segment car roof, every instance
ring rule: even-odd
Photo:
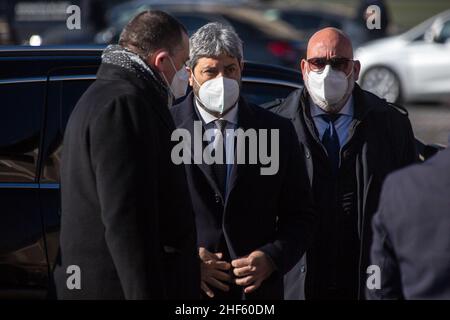
[[[28,56],[51,55],[85,55],[100,55],[103,50],[105,49],[106,45],[103,44],[99,45],[59,45],[37,46],[16,45],[6,46],[0,46],[0,56],[15,56],[13,55],[22,56],[24,55]]]
[[[70,59],[74,57],[90,57],[90,60],[94,59],[99,61],[105,45],[84,45],[72,46],[63,45],[59,46],[43,46],[39,47],[27,46],[0,46],[0,59],[5,58],[9,59],[14,58],[19,59],[24,58],[28,60],[33,57],[40,58],[47,57],[45,58],[54,59],[53,57],[66,57]],[[265,64],[249,61],[244,62],[245,67],[243,76],[249,76],[257,78],[263,78],[274,79],[281,83],[282,81],[301,86],[303,83],[301,74],[298,70],[272,65]]]

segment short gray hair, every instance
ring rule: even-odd
[[[196,65],[199,58],[206,57],[217,57],[223,54],[236,58],[240,63],[243,59],[243,50],[242,41],[232,27],[221,24],[222,23],[213,22],[205,25],[196,31],[190,38],[190,55],[189,66],[192,70]]]

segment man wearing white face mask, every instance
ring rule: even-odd
[[[168,58],[172,66],[174,73],[175,73],[171,82],[168,81],[164,73],[160,73],[166,82],[173,98],[176,100],[184,96],[185,96],[187,90],[189,78],[188,70],[187,72],[184,62],[179,69],[176,68],[172,58],[169,55]]]
[[[217,23],[210,23],[199,29],[190,39],[190,85],[194,88],[184,101],[171,109],[176,125],[189,131],[193,138],[195,125],[199,123],[204,133],[212,132],[212,143],[215,150],[223,155],[223,163],[207,164],[203,162],[185,165],[196,219],[199,251],[201,261],[201,286],[205,299],[213,298],[238,300],[243,299],[283,299],[283,274],[287,272],[305,251],[312,237],[314,220],[306,170],[293,127],[288,121],[257,106],[249,104],[240,95],[241,72],[243,67],[242,44],[237,34],[230,28]],[[262,163],[258,160],[257,164],[236,164],[236,155],[241,151],[248,154],[249,145],[234,143],[234,134],[238,128],[242,130],[275,130],[279,132],[279,140],[269,142],[273,157],[279,158],[279,167],[274,175],[261,175]],[[280,152],[275,152],[276,146]]]
[[[319,221],[319,230],[312,246],[305,256],[307,265],[305,273],[301,268],[294,268],[285,278],[286,287],[285,297],[289,299],[338,299],[364,299],[371,240],[370,221],[377,208],[381,185],[387,174],[417,160],[414,137],[406,110],[390,104],[374,95],[361,89],[355,82],[359,77],[360,61],[354,61],[351,40],[341,31],[334,28],[325,28],[314,34],[308,42],[307,59],[301,60],[301,69],[305,85],[305,89],[295,91],[280,104],[273,106],[272,111],[293,121],[306,161]],[[305,258],[297,264],[305,265]]]
[[[79,100],[71,115],[65,132],[61,174],[62,201],[60,254],[54,274],[57,298],[65,299],[200,299],[200,268],[192,206],[184,169],[171,162],[171,133],[176,129],[169,110],[174,98],[184,95],[187,85],[184,65],[189,55],[189,44],[186,29],[175,18],[161,11],[144,11],[131,20],[122,31],[118,45],[108,46],[103,53],[96,79]],[[71,290],[67,285],[67,268],[75,264],[81,271],[81,290]]]

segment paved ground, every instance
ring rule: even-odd
[[[406,106],[409,112],[411,121],[415,135],[424,142],[429,144],[432,143],[438,143],[448,146],[448,139],[450,132],[450,104],[442,105],[419,105],[415,105],[408,105]]]

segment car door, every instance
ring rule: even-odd
[[[61,213],[60,188],[60,163],[63,146],[63,139],[64,133],[70,114],[81,96],[87,89],[94,80],[98,65],[91,66],[70,68],[59,68],[52,71],[49,75],[45,132],[42,145],[42,163],[39,181],[41,192],[41,209],[44,221],[44,228],[47,241],[47,249],[49,264],[52,273],[58,256]]]
[[[0,99],[1,103],[0,130],[0,299],[16,299],[45,298],[48,278],[48,272],[46,254],[46,242],[43,232],[43,222],[40,209],[39,187],[37,177],[38,160],[40,149],[41,134],[45,95],[46,77],[27,77],[24,73],[23,77],[8,77],[9,71],[17,73],[17,68],[11,70],[11,59],[0,59],[0,69],[2,73],[0,80]]]

